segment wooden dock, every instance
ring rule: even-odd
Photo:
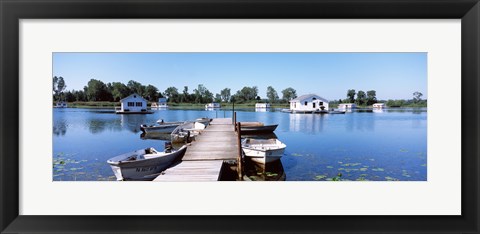
[[[228,118],[218,118],[212,120],[209,125],[188,147],[186,152],[181,162],[165,171],[153,181],[187,181],[191,182],[198,181],[218,181],[221,175],[221,172],[224,160],[236,160],[238,156],[238,149],[237,136],[234,125],[232,123],[232,119]]]

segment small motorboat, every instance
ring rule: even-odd
[[[346,113],[345,109],[344,111],[332,110],[327,113],[332,114],[345,114]]]
[[[111,167],[118,181],[127,180],[152,180],[159,173],[170,167],[173,163],[184,155],[187,149],[185,145],[177,150],[172,148],[171,142],[167,142],[165,145],[165,152],[160,152],[153,148],[142,149],[117,156],[110,159],[107,162]]]
[[[277,139],[259,139],[247,138],[242,141],[242,148],[244,153],[246,157],[248,157],[253,161],[262,164],[273,162],[280,159],[282,157],[286,147],[286,145]]]
[[[206,117],[201,117],[203,118],[198,118],[194,121],[197,122],[207,125],[210,123],[211,119]]]
[[[162,120],[158,120],[156,124],[152,125],[148,125],[144,124],[141,125],[140,128],[144,133],[171,133],[175,128],[184,123],[185,122],[165,122]]]
[[[206,124],[199,122],[187,122],[181,125],[180,125],[172,131],[171,136],[171,141],[174,143],[185,143],[190,141],[192,137],[194,137],[199,134],[202,130],[206,128],[207,124]]]
[[[274,132],[278,125],[279,124],[275,124],[276,125],[253,126],[248,126],[241,125],[241,134],[245,134],[260,133],[270,133]]]

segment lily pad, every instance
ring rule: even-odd
[[[398,181],[398,179],[388,176],[384,178],[388,181]]]

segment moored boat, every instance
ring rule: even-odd
[[[345,111],[332,110],[327,113],[331,114],[344,114],[347,112]]]
[[[185,145],[177,150],[171,148],[171,144],[166,144],[165,151],[161,153],[152,147],[131,152],[114,157],[108,160],[107,162],[111,167],[118,181],[119,180],[149,180],[154,179],[154,175],[159,173],[171,166],[173,162],[182,157],[185,153],[187,148]]]
[[[282,157],[286,147],[286,145],[277,139],[257,139],[247,138],[242,141],[242,148],[244,153],[246,157],[248,157],[253,161],[262,164],[269,163],[278,160]]]
[[[241,133],[243,134],[262,133],[269,133],[274,132],[278,125],[279,124],[275,124],[276,125],[253,126],[245,126],[241,125]]]
[[[200,134],[201,131],[206,128],[207,124],[200,122],[185,122],[184,124],[180,125],[172,131],[171,136],[171,141],[174,143],[181,143],[190,141],[192,137],[196,136],[196,135]]]
[[[140,127],[141,130],[146,133],[171,133],[175,128],[184,123],[185,122],[165,122],[162,120],[158,120],[156,125],[150,125],[142,124]]]

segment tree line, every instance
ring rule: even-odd
[[[405,100],[401,99],[392,100],[394,99],[384,100],[377,100],[376,95],[376,90],[370,90],[366,92],[359,90],[357,93],[355,89],[347,89],[346,99],[340,99],[337,101],[332,101],[331,104],[348,103],[354,103],[360,106],[367,106],[372,105],[375,103],[380,102],[384,103],[388,106],[392,107],[413,106],[427,106],[427,100],[422,99],[423,94],[417,91],[412,94],[413,95],[412,99]]]
[[[254,86],[250,87],[246,86],[232,94],[230,88],[225,88],[215,95],[202,84],[199,84],[190,94],[188,86],[184,86],[181,93],[177,87],[167,87],[164,92],[160,92],[158,88],[152,85],[144,85],[137,81],[131,80],[126,84],[119,82],[104,83],[102,80],[91,79],[82,90],[77,90],[65,91],[67,86],[63,77],[53,76],[53,98],[55,102],[59,100],[70,102],[79,101],[83,102],[94,101],[103,101],[116,102],[134,93],[139,94],[149,101],[154,102],[159,98],[166,97],[168,102],[175,103],[194,103],[228,102],[245,103],[257,101],[276,103],[286,103],[290,100],[297,97],[296,90],[290,87],[281,91],[283,98],[279,98],[277,91],[271,86],[267,87],[266,98],[262,99],[259,95],[258,87]]]

